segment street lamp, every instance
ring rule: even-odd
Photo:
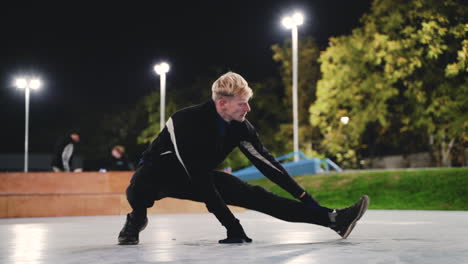
[[[292,33],[292,50],[293,72],[293,82],[292,86],[293,90],[293,116],[294,148],[294,161],[299,161],[299,154],[298,156],[299,148],[298,123],[298,86],[297,88],[298,82],[298,26],[303,24],[304,19],[302,13],[297,12],[291,16],[283,17],[282,23],[287,29],[291,29]]]
[[[20,77],[15,80],[15,86],[19,89],[24,89],[25,91],[25,141],[24,164],[24,172],[28,172],[28,145],[29,123],[29,104],[30,90],[38,90],[42,85],[42,81],[38,78],[37,78]]]
[[[169,70],[169,66],[166,62],[162,62],[162,63],[155,65],[154,68],[155,72],[159,75],[160,75],[160,130],[161,132],[164,127],[165,123],[165,94],[166,86],[165,88],[166,82],[166,74]]]
[[[350,119],[348,116],[343,116],[340,118],[340,122],[344,124],[344,125],[348,124],[348,123]]]

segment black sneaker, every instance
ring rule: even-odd
[[[247,237],[243,237],[245,238],[228,238],[221,240],[217,241],[221,244],[226,244],[243,243],[251,243],[252,241],[253,240]]]
[[[329,213],[332,223],[330,226],[330,228],[337,232],[343,239],[347,238],[355,226],[358,220],[363,216],[367,209],[369,205],[370,200],[368,196],[364,195],[357,203],[352,206],[342,209],[337,209],[330,213]]]
[[[222,244],[244,243],[251,243],[252,239],[248,237],[247,236],[240,223],[238,219],[235,219],[235,221],[229,225],[228,224],[227,231],[227,238],[222,240],[217,241]]]
[[[118,244],[121,245],[135,245],[139,243],[139,232],[140,232],[146,228],[148,221],[147,217],[142,221],[136,221],[136,220],[132,214],[127,214],[127,218],[123,228],[122,229],[119,234],[118,240]]]

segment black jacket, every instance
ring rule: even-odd
[[[126,171],[133,170],[135,169],[133,164],[128,159],[126,155],[122,155],[122,157],[118,159],[112,156],[108,164],[107,169],[110,171]]]
[[[296,183],[279,162],[277,162],[260,141],[256,130],[248,120],[242,122],[232,121],[224,128],[220,130],[220,122],[221,118],[217,112],[214,102],[211,100],[206,103],[186,108],[178,111],[171,116],[167,122],[165,127],[151,145],[143,154],[143,164],[154,162],[162,155],[175,155],[186,173],[188,179],[202,196],[208,208],[220,221],[224,225],[231,223],[235,218],[224,203],[213,183],[212,172],[227,156],[237,146],[264,175],[297,198],[304,190]]]
[[[56,167],[62,170],[67,172],[72,171],[79,165],[74,163],[74,158],[78,150],[79,144],[73,141],[70,136],[67,136],[59,142],[56,147],[54,155],[52,159],[51,166]]]

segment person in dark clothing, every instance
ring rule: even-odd
[[[118,238],[118,243],[122,245],[133,245],[139,243],[139,234],[147,225],[147,208],[152,207],[155,201],[168,197],[192,200],[205,203],[207,208],[227,230],[227,238],[219,241],[219,243],[241,243],[253,241],[246,234],[239,220],[232,213],[226,205],[234,205],[261,212],[286,221],[310,223],[332,228],[342,237],[346,238],[367,209],[370,199],[365,195],[354,205],[348,208],[332,210],[321,205],[296,182],[283,167],[268,151],[262,144],[254,127],[245,117],[250,110],[249,101],[253,93],[244,79],[236,73],[228,72],[215,81],[212,87],[212,99],[202,104],[182,109],[173,114],[168,120],[165,127],[145,152],[126,192],[128,201],[133,210],[128,216]],[[236,146],[240,149],[257,168],[268,178],[299,200],[291,199],[278,196],[258,186],[251,185],[227,173],[214,170]]]
[[[130,162],[125,154],[125,149],[124,147],[120,145],[115,145],[117,146],[114,146],[111,152],[112,156],[108,166],[108,170],[111,171],[122,171],[135,170],[134,165]]]
[[[52,161],[51,165],[54,172],[72,172],[70,171],[79,172],[83,170],[79,164],[74,163],[74,159],[78,150],[77,150],[80,140],[80,136],[78,132],[73,131],[68,133],[66,137],[58,143]]]

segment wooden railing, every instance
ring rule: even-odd
[[[0,218],[19,217],[40,217],[63,216],[108,215],[126,214],[131,211],[125,196],[125,191],[133,172],[108,172],[104,173],[94,172],[68,173],[39,172],[25,173],[0,173]],[[166,198],[156,202],[154,207],[149,210],[150,213],[206,213],[207,209],[204,204],[190,201],[170,198]],[[231,207],[235,211],[243,210],[241,208]]]

